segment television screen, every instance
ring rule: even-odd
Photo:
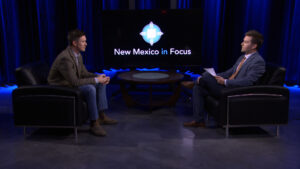
[[[202,30],[201,21],[201,11],[199,10],[141,10],[107,11],[102,11],[102,20],[104,60],[104,66],[117,67],[144,67],[148,68],[155,67],[167,67],[190,66],[196,66],[201,64],[201,53],[200,49],[201,45],[201,36]]]

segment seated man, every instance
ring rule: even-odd
[[[241,44],[241,51],[245,55],[240,56],[236,62],[233,67],[226,71],[218,74],[215,77],[206,72],[202,76],[198,77],[193,86],[193,95],[192,99],[194,120],[193,121],[184,123],[184,127],[205,127],[204,118],[205,114],[204,109],[204,100],[205,96],[209,95],[218,98],[222,89],[235,87],[248,86],[253,85],[255,81],[257,81],[259,77],[261,77],[265,71],[265,61],[258,52],[258,49],[262,46],[263,40],[263,35],[258,32],[254,30],[246,32],[243,42]],[[183,82],[182,85],[186,87],[190,88],[193,82]]]
[[[59,85],[73,87],[78,87],[81,91],[87,103],[88,110],[91,123],[90,129],[91,133],[97,136],[106,136],[106,131],[99,124],[116,124],[117,121],[110,118],[103,113],[108,107],[106,95],[106,85],[110,82],[110,78],[104,74],[98,75],[88,72],[83,63],[82,57],[80,53],[85,51],[87,45],[85,33],[77,29],[69,32],[68,37],[69,46],[57,56],[49,72],[48,81],[50,85]]]

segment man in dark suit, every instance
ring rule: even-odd
[[[228,88],[245,86],[249,86],[255,84],[253,83],[259,79],[265,71],[265,62],[258,52],[258,49],[262,46],[263,40],[263,35],[258,32],[254,30],[246,32],[243,42],[241,44],[241,52],[245,53],[243,54],[229,70],[226,71],[213,76],[206,72],[202,76],[198,77],[195,82],[182,82],[183,86],[189,86],[194,83],[193,90],[193,99],[192,97],[193,105],[193,114],[195,119],[193,121],[184,123],[184,127],[205,127],[204,118],[205,114],[204,107],[204,100],[205,96],[210,95],[214,97],[218,98],[220,93],[223,88]]]
[[[88,72],[83,63],[82,57],[80,53],[85,51],[87,45],[85,33],[77,29],[68,32],[68,38],[69,46],[57,56],[49,72],[48,81],[50,85],[57,85],[73,87],[78,87],[81,91],[84,97],[87,102],[88,111],[91,122],[90,130],[92,134],[99,136],[106,136],[106,131],[99,124],[115,124],[118,122],[112,119],[107,116],[104,112],[108,107],[106,95],[106,85],[110,82],[110,78],[104,74],[99,75],[92,73]]]

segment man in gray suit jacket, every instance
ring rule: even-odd
[[[88,72],[83,63],[82,57],[80,53],[85,51],[87,45],[85,33],[77,29],[68,32],[68,38],[69,46],[63,51],[58,55],[51,67],[48,77],[48,81],[50,85],[57,85],[73,87],[78,87],[81,91],[87,103],[89,115],[91,122],[90,130],[92,134],[99,136],[105,136],[106,134],[105,130],[99,124],[115,124],[118,122],[110,118],[103,113],[108,107],[106,95],[106,85],[110,82],[110,78],[104,74],[99,75],[92,73]]]
[[[204,107],[204,97],[208,95],[218,98],[220,93],[223,88],[227,88],[247,86],[253,85],[255,81],[257,81],[259,77],[261,77],[265,71],[265,62],[258,52],[258,50],[261,46],[263,42],[263,35],[258,32],[254,30],[246,32],[243,42],[241,44],[242,49],[240,50],[245,54],[238,58],[238,59],[232,68],[224,72],[217,74],[217,76],[213,76],[206,72],[202,76],[198,77],[194,83],[193,90],[193,109],[194,119],[193,121],[184,123],[184,126],[189,127],[205,127],[204,118],[205,114]],[[186,86],[190,85],[190,82],[186,82],[182,85]]]

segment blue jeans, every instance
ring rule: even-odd
[[[97,120],[99,116],[98,112],[106,110],[108,107],[107,99],[106,94],[106,85],[104,85],[99,83],[95,85],[92,85],[92,84],[80,86],[79,88],[83,95],[87,103],[90,120]]]
[[[208,73],[204,73],[200,80],[198,85],[195,81],[195,84],[193,88],[192,98],[193,108],[193,114],[196,122],[204,122],[204,119],[206,115],[205,113],[204,106],[204,101],[205,97],[209,95],[214,97],[217,98],[219,97],[221,91],[225,86],[218,84],[215,78],[209,74]]]

